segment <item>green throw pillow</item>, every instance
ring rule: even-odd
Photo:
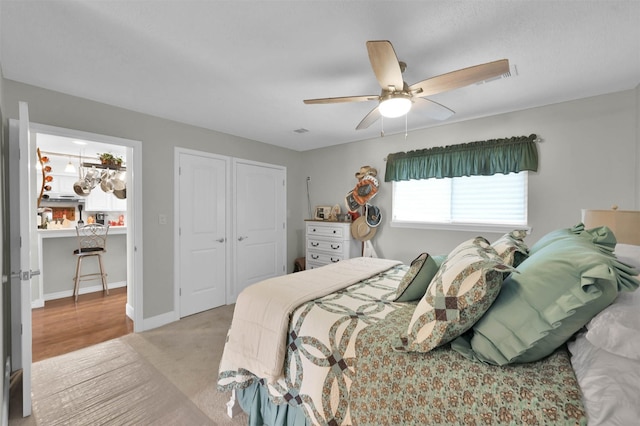
[[[424,295],[429,284],[439,268],[439,264],[427,253],[422,253],[415,259],[411,263],[409,270],[402,279],[396,293],[396,302],[408,302],[418,300]]]
[[[500,294],[489,310],[473,327],[473,335],[469,341],[461,338],[452,343],[452,348],[470,358],[497,365],[536,361],[550,354],[616,298],[619,289],[635,286],[623,274],[619,263],[608,250],[603,250],[593,241],[601,240],[610,243],[610,237],[594,238],[586,232],[555,231],[543,239],[544,243],[516,269],[518,273],[513,273],[504,281]]]

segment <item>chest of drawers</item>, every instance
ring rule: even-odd
[[[362,243],[352,238],[350,230],[351,223],[336,222],[306,221],[306,269],[313,269],[331,263],[335,263],[341,260],[361,256],[362,250]]]

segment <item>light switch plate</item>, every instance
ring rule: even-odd
[[[161,225],[166,225],[167,223],[167,218],[166,214],[159,214],[158,217],[158,223]]]

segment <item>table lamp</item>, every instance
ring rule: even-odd
[[[589,229],[601,226],[606,226],[610,228],[615,236],[618,243],[640,246],[640,211],[618,210],[618,206],[613,205],[611,210],[596,210],[582,209],[582,221],[586,229]]]

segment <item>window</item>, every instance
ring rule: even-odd
[[[527,229],[527,195],[528,171],[517,173],[435,179],[394,181],[392,189],[392,226],[396,226],[464,230],[510,231],[516,226]]]

